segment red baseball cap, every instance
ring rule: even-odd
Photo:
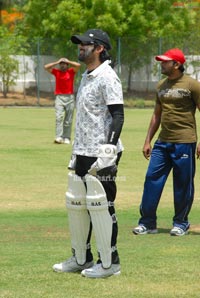
[[[176,48],[172,48],[174,49],[171,49],[167,51],[162,55],[159,55],[154,58],[158,61],[168,61],[173,60],[181,63],[182,65],[186,61],[185,57],[183,53],[180,49]]]

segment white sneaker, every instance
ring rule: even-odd
[[[54,141],[54,143],[61,144],[65,143],[64,142],[63,138],[59,137],[57,137]]]
[[[137,226],[137,227],[133,229],[133,233],[137,235],[153,234],[157,234],[158,232],[158,230],[156,229],[149,229],[144,226],[144,225],[141,225]]]
[[[53,270],[57,272],[75,272],[82,271],[84,269],[92,267],[94,263],[93,262],[93,261],[85,263],[86,264],[82,265],[77,264],[76,260],[74,256],[72,256],[72,257],[65,261],[61,263],[53,265]]]
[[[81,273],[82,276],[92,278],[105,278],[114,275],[119,275],[121,273],[120,270],[120,265],[118,264],[112,264],[110,268],[106,269],[103,268],[101,264],[95,264],[94,266],[88,269],[84,269]]]
[[[63,141],[63,143],[68,144],[70,144],[70,139],[66,138],[64,138]]]
[[[172,228],[170,232],[170,235],[173,236],[182,236],[188,234],[188,230],[186,230],[186,231],[179,227],[176,227],[176,226]]]

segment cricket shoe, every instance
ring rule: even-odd
[[[57,137],[54,141],[54,143],[59,144],[63,144],[64,142],[63,138],[59,137]]]
[[[172,228],[170,232],[170,235],[173,236],[182,236],[188,234],[188,230],[183,230],[182,228],[178,227],[177,228],[176,226]]]
[[[88,268],[92,267],[94,265],[93,261],[89,262],[84,263],[86,264],[80,265],[76,262],[76,260],[74,256],[72,256],[72,257],[65,261],[61,263],[53,265],[53,270],[56,272],[80,272],[85,269]]]
[[[64,138],[63,141],[64,144],[70,144],[70,139],[68,138]]]
[[[143,225],[141,225],[137,226],[137,227],[133,229],[133,233],[136,235],[140,235],[151,234],[157,234],[158,232],[158,230],[156,229],[149,229]]]
[[[118,264],[112,264],[110,268],[106,269],[103,268],[101,262],[100,264],[96,264],[92,267],[87,269],[84,269],[81,273],[82,276],[90,278],[105,278],[114,275],[119,275],[121,273],[120,270],[120,265]]]

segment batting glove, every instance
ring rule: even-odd
[[[112,175],[116,174],[117,170],[116,164],[117,154],[117,149],[115,145],[108,144],[104,144],[99,148],[98,157],[97,159],[92,165],[88,171],[89,174],[95,176],[100,175],[98,176],[103,176],[103,175],[107,176],[108,175]]]
[[[68,169],[71,170],[75,170],[76,166],[76,156],[77,155],[73,154],[72,153],[71,158],[68,165]]]

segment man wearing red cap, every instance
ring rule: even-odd
[[[173,227],[169,234],[173,236],[181,236],[187,234],[190,225],[188,220],[188,216],[192,206],[194,194],[195,156],[195,150],[198,159],[200,156],[200,143],[196,148],[197,136],[195,116],[196,106],[200,111],[200,83],[194,79],[184,74],[184,69],[185,57],[180,49],[175,48],[169,50],[162,55],[156,56],[155,59],[161,62],[161,72],[168,77],[159,82],[157,88],[155,108],[150,123],[143,149],[143,154],[145,158],[150,160],[145,179],[144,188],[140,209],[141,218],[139,220],[139,225],[133,229],[133,233],[137,235],[148,234],[154,234],[158,232],[157,227],[157,218],[156,213],[159,201],[167,178],[171,170],[173,170],[174,207],[175,213],[173,219]],[[159,127],[162,128],[152,150],[151,142]]]

